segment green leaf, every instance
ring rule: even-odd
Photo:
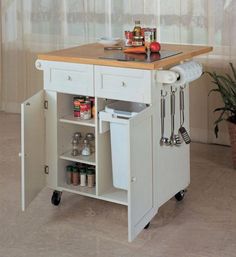
[[[219,128],[217,124],[214,129],[214,132],[217,139],[218,137]]]
[[[234,68],[233,63],[229,63],[230,66],[232,70],[234,77],[235,81],[236,79],[236,70]]]

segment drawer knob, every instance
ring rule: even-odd
[[[126,87],[127,86],[125,82],[123,80],[122,82],[122,87]]]
[[[68,75],[67,78],[68,81],[72,81],[72,77]]]
[[[136,182],[136,177],[132,177],[131,180],[132,183]]]

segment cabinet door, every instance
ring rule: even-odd
[[[154,208],[153,193],[153,161],[152,150],[153,142],[152,144],[153,133],[152,128],[153,118],[151,110],[152,108],[151,106],[144,111],[139,114],[130,120],[129,126],[130,150],[130,180],[128,194],[128,212],[129,234],[129,241],[132,241],[143,229],[157,212],[157,209]]]
[[[45,131],[44,110],[44,92],[40,91],[35,95],[25,101],[21,106],[21,161],[22,183],[22,209],[23,211],[36,196],[45,185],[44,162],[44,144],[45,139],[44,135]]]

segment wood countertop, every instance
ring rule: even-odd
[[[38,58],[42,60],[54,61],[75,63],[90,64],[106,66],[141,69],[152,70],[158,69],[176,64],[187,59],[191,59],[196,56],[210,52],[214,49],[208,46],[183,45],[167,44],[162,44],[162,50],[178,51],[182,52],[180,54],[150,63],[137,62],[127,61],[122,61],[103,59],[98,57],[109,55],[113,52],[115,53],[122,52],[122,50],[104,50],[103,45],[96,43],[92,44],[82,45],[81,46],[55,51],[47,53],[39,54]]]

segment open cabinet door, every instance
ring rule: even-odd
[[[140,113],[136,116],[130,120],[129,124],[130,152],[130,180],[128,194],[128,213],[129,235],[129,241],[135,240],[135,238],[144,228],[150,221],[157,211],[154,207],[153,194],[153,172],[152,139],[152,133],[153,135],[152,126],[152,122],[153,122],[151,110],[152,107],[148,107],[146,110]]]
[[[45,143],[45,135],[44,104],[44,91],[40,91],[35,95],[25,101],[21,106],[21,161],[22,183],[21,187],[22,193],[22,210],[25,210],[28,205],[32,201],[45,185],[44,162],[44,155],[45,151],[44,147]]]

